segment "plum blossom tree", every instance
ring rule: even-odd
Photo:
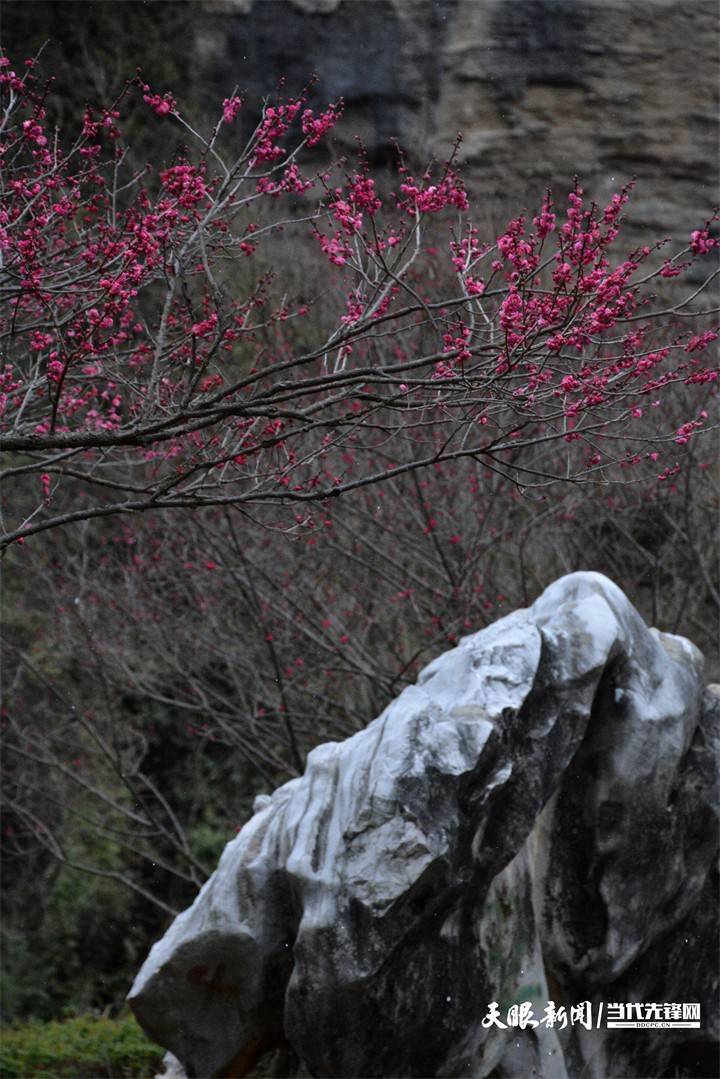
[[[452,161],[415,177],[400,155],[396,191],[382,196],[361,153],[356,166],[304,174],[302,154],[323,140],[342,114],[342,103],[314,111],[305,94],[265,104],[250,137],[238,143],[235,127],[244,102],[236,93],[225,99],[213,131],[201,135],[180,115],[173,94],[155,92],[139,78],[126,86],[111,109],[87,110],[74,141],[46,127],[46,99],[52,86],[39,80],[31,60],[20,74],[1,58],[3,172],[0,229],[3,364],[1,446],[7,452],[2,547],[49,529],[90,518],[212,506],[282,507],[283,527],[301,527],[315,504],[440,461],[472,458],[525,488],[558,480],[597,481],[620,466],[649,464],[667,478],[679,468],[676,450],[712,424],[707,402],[718,377],[706,354],[718,331],[698,323],[699,299],[718,270],[684,295],[663,301],[660,290],[719,244],[706,224],[694,231],[686,248],[659,261],[660,244],[614,258],[630,183],[601,209],[576,184],[560,216],[548,194],[534,218],[516,217],[496,240],[484,243],[472,223],[472,205]],[[137,94],[157,123],[174,124],[190,144],[153,179],[128,169],[121,133],[123,108]],[[287,251],[278,244],[287,229],[304,233],[315,246],[301,291],[288,287]],[[446,250],[426,246],[428,225],[448,218]],[[679,384],[693,388],[681,417],[663,405]]]

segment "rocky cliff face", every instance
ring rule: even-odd
[[[132,989],[130,1002],[144,1028],[178,1057],[191,1076],[243,1075],[268,1048],[286,1052],[280,1073],[337,1076],[649,1077],[675,1074],[690,1053],[712,1072],[712,1041],[718,1037],[717,922],[718,797],[716,767],[720,736],[720,697],[702,689],[702,657],[687,640],[648,630],[621,590],[599,574],[577,573],[556,582],[529,609],[517,611],[438,658],[366,729],[344,742],[320,746],[309,755],[305,774],[259,801],[256,814],[226,849],[214,876],[151,952]],[[698,1029],[609,1029],[599,1009],[611,1003],[698,1003],[701,1016]],[[543,1022],[551,1003],[571,1016],[574,1005],[590,1009],[591,1021]],[[535,1025],[512,1025],[521,1005],[532,1007]],[[489,1019],[493,1002],[501,1025]]]
[[[548,184],[564,195],[576,172],[595,197],[602,199],[635,174],[640,182],[628,243],[669,234],[685,237],[718,203],[718,49],[720,22],[716,0],[677,4],[665,0],[249,0],[220,0],[196,22],[201,78],[236,79],[256,93],[269,92],[283,75],[293,87],[303,85],[312,71],[319,73],[321,93],[331,99],[343,96],[347,103],[347,133],[361,133],[381,161],[394,136],[421,160],[432,153],[443,159],[459,129],[465,134],[461,154],[470,186],[480,193],[491,221],[538,199]]]

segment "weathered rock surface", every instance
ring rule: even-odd
[[[718,1037],[717,904],[719,695],[702,689],[702,656],[687,640],[648,629],[621,590],[597,573],[576,573],[557,581],[528,609],[514,612],[438,658],[366,729],[342,743],[323,744],[309,755],[305,775],[275,790],[226,849],[215,873],[150,954],[130,993],[131,1006],[147,1032],[179,1058],[190,1076],[241,1074],[264,1048],[285,1044],[315,1076],[646,1077],[672,1073],[687,1051],[711,1060],[711,1040]],[[530,1001],[539,1019],[550,999],[558,1005],[609,1002],[700,1002],[701,1030],[586,1030],[583,1026],[508,1028],[482,1025],[492,1000],[503,1015],[514,1002]]]
[[[332,100],[345,97],[347,137],[359,133],[380,160],[395,137],[421,161],[434,152],[442,161],[459,130],[466,136],[460,151],[464,177],[482,198],[488,234],[524,205],[533,208],[549,184],[563,197],[577,173],[594,198],[603,199],[635,174],[640,190],[631,207],[625,239],[632,246],[669,234],[685,239],[718,202],[718,49],[720,14],[716,0],[676,4],[665,0],[338,0],[218,0],[194,18],[196,82],[217,81],[218,91],[236,79],[255,96],[272,92],[282,76],[292,89],[305,85],[311,72],[318,72],[320,96]]]

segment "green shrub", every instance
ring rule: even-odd
[[[127,1015],[116,1020],[85,1015],[59,1022],[40,1023],[36,1021],[0,1029],[0,1078],[5,1079],[30,1079],[35,1076],[81,1079],[125,1079],[131,1077],[146,1079],[162,1069],[161,1062],[163,1050],[145,1036],[132,1016]]]

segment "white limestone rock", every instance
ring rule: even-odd
[[[619,588],[597,573],[575,573],[556,582],[527,610],[516,611],[434,660],[369,727],[344,742],[321,745],[308,755],[306,773],[259,802],[254,816],[226,848],[215,873],[152,950],[132,988],[129,1001],[145,1030],[180,1059],[189,1076],[243,1074],[264,1049],[283,1045],[315,1076],[496,1076],[655,1075],[671,1064],[679,1036],[668,1031],[637,1031],[631,1042],[601,1030],[483,1027],[489,1003],[531,1000],[539,1019],[549,999],[568,1005],[584,1000],[700,1000],[707,1016],[718,991],[702,954],[713,947],[713,866],[718,844],[714,749],[718,736],[718,708],[702,705],[702,655],[688,642],[649,630]]]

